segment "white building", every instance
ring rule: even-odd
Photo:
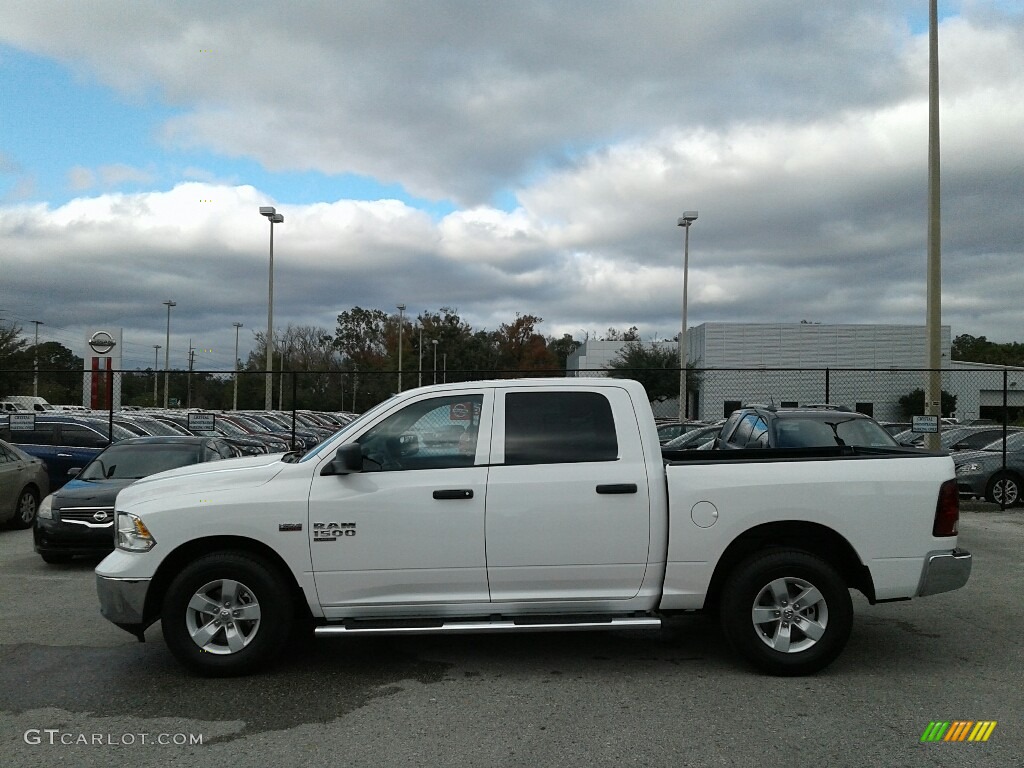
[[[901,419],[900,398],[926,386],[926,344],[926,326],[871,325],[773,324],[706,323],[688,330],[688,358],[700,370],[698,386],[690,394],[690,416],[711,421],[748,402],[767,402],[782,406],[829,402],[851,406],[880,420]],[[1003,393],[1003,368],[950,360],[951,334],[949,326],[941,326],[943,390],[956,396],[956,413],[962,420],[992,415],[993,408],[1001,408]],[[567,361],[568,372],[607,368],[628,342],[587,340]],[[1013,369],[1008,376],[1008,406],[1024,408],[1024,370]],[[677,401],[666,401],[655,409],[660,416],[678,412]],[[675,341],[654,343],[676,351]]]

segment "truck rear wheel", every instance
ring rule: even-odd
[[[289,637],[293,613],[289,593],[283,577],[276,568],[256,556],[241,552],[215,552],[203,556],[184,567],[168,588],[161,615],[163,636],[170,650],[181,663],[198,673],[209,676],[224,676],[245,674],[268,664],[282,652]]]
[[[734,650],[763,671],[773,675],[794,676],[814,673],[831,663],[844,648],[851,630],[853,612],[849,589],[835,569],[818,557],[799,550],[774,550],[753,556],[739,565],[724,584],[720,608],[720,618],[724,634]]]

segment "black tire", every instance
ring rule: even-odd
[[[14,529],[22,530],[31,527],[37,514],[40,501],[38,491],[32,487],[26,487],[20,492],[15,509],[15,513],[9,522],[9,526]]]
[[[185,566],[168,588],[162,608],[162,632],[169,649],[180,662],[192,670],[206,676],[228,676],[245,674],[269,665],[284,649],[289,639],[294,613],[291,597],[283,573],[259,557],[248,553],[227,551],[207,554]]]
[[[986,500],[999,505],[1005,497],[1005,506],[1010,507],[1022,505],[1021,492],[1021,479],[1013,473],[1000,471],[994,474],[987,486],[985,496]]]
[[[838,656],[845,646],[852,627],[853,609],[849,589],[837,571],[822,559],[803,551],[779,549],[757,554],[739,564],[725,582],[720,603],[720,621],[726,638],[735,651],[762,671],[773,675],[792,676],[811,674],[824,668]]]
[[[40,555],[44,562],[50,564],[65,564],[71,562],[73,556],[71,555],[63,553],[45,552],[41,552]]]

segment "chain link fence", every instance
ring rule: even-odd
[[[4,409],[41,408],[42,401],[67,411],[91,410],[95,415],[129,409],[160,408],[185,409],[362,412],[399,391],[425,385],[487,379],[534,377],[566,377],[566,370],[459,370],[397,371],[276,371],[270,376],[266,372],[182,371],[62,371],[0,370],[0,400],[7,400]],[[885,422],[902,422],[923,411],[928,369],[779,368],[691,369],[687,370],[688,418],[712,422],[747,404],[758,403],[782,407],[827,404],[846,406]],[[992,367],[942,369],[942,414],[966,422],[983,419],[1006,424],[1024,423],[1024,369]],[[679,369],[615,370],[616,376],[638,379],[647,389],[656,418],[679,418]],[[574,377],[609,376],[606,368],[567,372]]]

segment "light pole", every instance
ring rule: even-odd
[[[442,378],[443,383],[446,383],[447,379],[446,375],[447,371],[447,353],[443,353],[442,356],[443,366],[442,364],[443,376],[443,380]]]
[[[399,323],[398,348],[398,393],[402,392],[402,349],[403,337],[404,311],[406,307],[405,303],[401,303],[396,306],[400,312]]]
[[[164,396],[164,409],[168,408],[169,398],[169,353],[170,349],[169,340],[170,318],[170,311],[172,307],[176,306],[176,302],[169,300],[163,303],[167,308],[167,331],[165,348],[165,373]]]
[[[158,365],[159,351],[163,346],[156,344],[158,345],[153,345],[155,352],[154,371],[154,385],[153,406],[157,408],[158,400]]]
[[[928,155],[928,205],[926,309],[927,361],[928,372],[926,390],[925,414],[936,416],[941,433],[941,275],[940,157],[939,124],[938,24],[937,19],[937,0],[930,0],[929,7],[929,132]],[[925,445],[929,450],[936,451],[941,447],[940,433],[925,433]]]
[[[232,324],[236,331],[236,337],[234,361],[234,382],[233,405],[233,410],[237,410],[238,378],[238,357],[239,335],[239,329],[244,326],[242,323],[236,322]]]
[[[678,219],[677,225],[684,228],[685,232],[684,243],[684,262],[682,312],[682,326],[679,341],[680,374],[679,415],[679,420],[684,421],[687,416],[688,407],[687,398],[687,358],[688,354],[687,339],[687,311],[688,289],[688,248],[689,228],[698,217],[698,211],[684,211],[683,216]]]
[[[35,343],[33,348],[34,354],[34,381],[33,396],[38,398],[38,332],[39,325],[44,324],[43,321],[32,320],[35,325]]]
[[[419,336],[418,357],[419,361],[418,370],[419,373],[418,378],[418,386],[422,388],[422,383],[423,363],[422,359],[423,345],[423,327],[421,323],[419,330]]]
[[[275,207],[259,207],[260,214],[268,218],[270,222],[269,274],[268,309],[268,328],[266,342],[266,353],[267,362],[265,404],[265,410],[272,411],[272,399],[273,377],[272,365],[274,345],[273,340],[273,241],[274,223],[283,223],[284,219],[283,214],[277,213]]]
[[[433,359],[433,382],[436,386],[437,380],[437,350],[438,340],[433,338],[432,343],[434,352]]]

